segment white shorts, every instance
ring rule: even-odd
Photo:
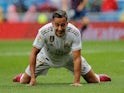
[[[52,68],[51,65],[49,65],[47,61],[51,61],[45,56],[42,56],[42,58],[37,57],[36,61],[36,65],[35,74],[37,76],[42,75],[46,75],[47,74],[49,69]],[[81,69],[81,75],[84,75],[88,73],[91,69],[91,67],[83,57],[82,56],[82,61],[81,66],[82,64]],[[67,69],[72,72],[74,72],[73,61],[71,58],[70,61],[69,61],[63,66],[61,66]],[[29,76],[31,76],[30,67],[28,66],[25,71]]]

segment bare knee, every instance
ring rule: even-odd
[[[24,73],[21,78],[20,81],[21,84],[28,84],[30,81],[31,77],[25,73]]]
[[[99,83],[99,80],[96,78],[90,78],[86,81],[89,83]]]

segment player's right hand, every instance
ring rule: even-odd
[[[82,84],[78,83],[74,83],[69,85],[73,86],[77,86],[75,87],[82,86]]]

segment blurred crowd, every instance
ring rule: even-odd
[[[62,0],[0,0],[0,22],[35,22],[44,23],[50,20],[51,14],[50,16],[51,12],[52,12],[58,9],[62,9]],[[89,1],[86,7],[87,11],[91,13],[111,12],[116,12],[121,11],[122,15],[120,16],[121,20],[124,20],[123,16],[124,12],[123,14],[124,4],[124,0],[89,0]],[[70,6],[68,6],[69,8],[70,10]]]

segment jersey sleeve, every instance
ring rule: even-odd
[[[76,35],[73,39],[72,47],[72,51],[79,50],[82,48],[82,45],[80,32],[79,32],[77,37]]]
[[[33,43],[33,46],[39,49],[41,49],[44,45],[44,36],[42,35],[40,30],[39,30],[37,35]]]

